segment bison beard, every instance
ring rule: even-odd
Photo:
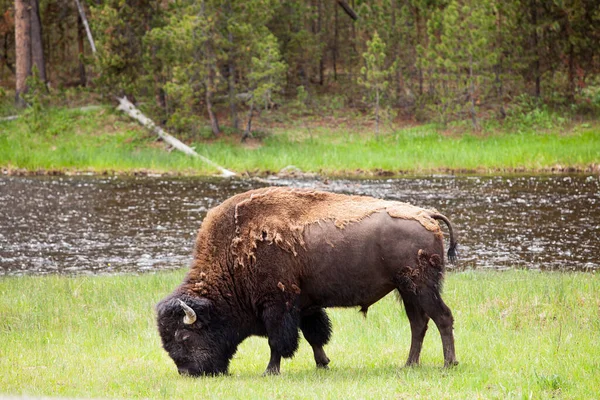
[[[279,374],[281,357],[292,357],[298,348],[299,329],[312,348],[317,367],[327,368],[329,360],[323,348],[331,337],[331,324],[324,308],[360,306],[365,315],[370,306],[396,288],[401,296],[411,326],[412,338],[407,365],[418,364],[422,345],[429,319],[433,320],[441,335],[445,366],[456,365],[452,314],[441,298],[440,293],[444,272],[443,251],[443,235],[437,221],[441,220],[448,226],[450,234],[448,258],[452,260],[456,257],[456,242],[450,220],[437,212],[402,203],[359,196],[349,196],[316,191],[285,188],[264,188],[234,196],[209,212],[198,234],[192,267],[181,285],[157,305],[158,328],[165,349],[174,361],[180,373],[194,376],[227,373],[229,363],[240,343],[251,335],[267,336],[271,355],[265,374]]]

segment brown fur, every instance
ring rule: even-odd
[[[437,221],[430,216],[436,210],[428,210],[405,203],[394,201],[390,201],[361,196],[351,196],[311,190],[276,187],[259,189],[235,196],[216,208],[210,211],[205,220],[197,241],[197,259],[204,260],[203,265],[213,265],[215,255],[223,257],[223,251],[229,249],[236,259],[238,265],[243,266],[251,263],[255,258],[255,252],[258,242],[273,243],[287,252],[297,255],[298,246],[304,247],[303,232],[307,225],[324,221],[333,221],[337,227],[342,228],[350,223],[357,222],[378,211],[386,210],[391,217],[417,221],[424,227],[442,237],[442,232]],[[224,219],[229,218],[232,206],[234,209],[235,237],[217,238],[205,238],[201,231],[215,232],[220,230],[211,228],[222,224]],[[214,250],[221,249],[220,255]]]

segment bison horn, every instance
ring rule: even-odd
[[[197,319],[197,317],[195,311],[183,301],[179,298],[178,300],[181,306],[185,313],[185,316],[183,320],[184,324],[189,325],[193,324]]]

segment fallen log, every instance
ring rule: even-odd
[[[96,48],[92,35],[87,19],[85,13],[84,9],[80,1],[79,0],[75,0],[78,11],[86,32],[91,49],[93,54],[97,53],[96,52]]]
[[[221,172],[221,176],[226,177],[236,176],[235,173],[220,166],[209,159],[199,154],[194,150],[166,132],[147,117],[139,110],[125,97],[116,97],[120,104],[117,109],[124,112],[134,119],[141,123],[145,127],[155,133],[167,143],[176,149],[185,153],[186,154],[199,158],[204,162]]]
[[[199,154],[194,150],[166,132],[140,111],[125,97],[116,97],[120,104],[117,109],[124,112],[134,119],[141,123],[145,127],[155,133],[174,148],[194,157],[200,158],[204,162],[221,172],[221,176],[226,177],[236,176],[235,173],[220,166],[209,159]],[[96,48],[86,16],[80,0],[75,0],[79,13],[86,30],[87,35],[93,54],[96,54]]]
[[[0,122],[11,121],[15,120],[20,117],[18,116],[20,115],[14,115],[12,116],[4,117],[0,118]]]

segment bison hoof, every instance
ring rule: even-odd
[[[405,363],[405,367],[418,367],[419,365],[419,361],[413,361],[409,360]]]
[[[263,377],[268,376],[275,376],[280,375],[280,371],[279,369],[271,368],[267,368],[263,374],[262,375]]]
[[[330,363],[330,359],[328,357],[324,356],[323,358],[316,360],[316,364],[317,368],[322,369],[329,369],[329,368],[328,364]]]
[[[453,367],[459,364],[460,363],[456,360],[451,360],[453,361],[447,361],[444,363],[444,367],[448,368]]]

